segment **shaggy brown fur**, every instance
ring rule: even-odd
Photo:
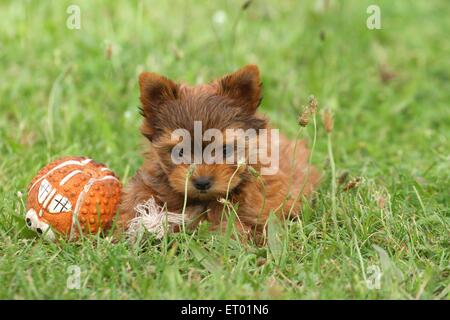
[[[190,164],[175,165],[171,159],[171,151],[176,143],[170,139],[174,129],[185,128],[193,135],[194,121],[202,121],[203,131],[213,127],[224,132],[228,128],[257,129],[268,128],[267,120],[255,112],[261,102],[261,87],[258,67],[250,64],[240,70],[216,80],[209,84],[195,86],[179,85],[168,79],[157,74],[145,72],[140,75],[139,82],[140,87],[143,119],[141,132],[150,141],[150,148],[146,151],[143,165],[124,189],[121,206],[122,222],[125,223],[135,216],[134,207],[152,196],[161,205],[166,204],[168,211],[181,212],[183,206],[185,183]],[[301,199],[311,194],[318,182],[319,176],[315,168],[307,166],[308,152],[304,141],[298,141],[294,156],[294,143],[280,135],[280,169],[276,175],[255,175],[261,168],[260,164],[252,165],[253,171],[248,168],[248,164],[239,167],[235,164],[202,164],[196,165],[188,184],[187,191],[188,198],[186,216],[194,222],[189,226],[193,228],[202,220],[210,221],[212,229],[222,230],[227,222],[223,199],[229,191],[228,200],[233,204],[238,204],[236,226],[245,235],[258,235],[256,240],[261,241],[267,219],[271,210],[281,217],[294,217],[299,214]],[[209,177],[212,183],[207,191],[197,189],[193,183],[200,177]]]

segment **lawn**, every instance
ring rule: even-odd
[[[448,299],[450,294],[449,196],[450,68],[449,7],[447,1],[255,1],[243,8],[244,1],[10,1],[0,3],[0,206],[0,299],[227,299],[348,299]],[[52,160],[65,155],[83,155],[108,164],[126,183],[142,163],[137,75],[144,70],[159,72],[173,79],[196,83],[209,80],[249,63],[258,63],[262,74],[264,95],[261,109],[281,131],[293,138],[299,130],[296,119],[311,94],[320,102],[315,131],[313,121],[300,135],[314,145],[312,161],[324,174],[314,202],[305,205],[301,219],[287,224],[273,222],[269,226],[277,235],[264,247],[241,243],[201,229],[193,234],[170,235],[160,242],[149,240],[134,244],[95,235],[76,242],[47,243],[29,233],[23,221],[27,185],[40,168]],[[378,4],[381,11],[381,29],[369,30],[366,25],[369,4]],[[81,29],[69,29],[66,24],[69,14],[65,11],[73,3],[81,9]],[[327,108],[334,113],[334,129],[328,137],[322,123],[321,113]],[[70,285],[71,278],[79,270],[79,289]],[[352,189],[348,183],[359,181]]]

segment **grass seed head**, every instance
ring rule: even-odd
[[[384,209],[386,205],[386,200],[384,196],[383,195],[379,195],[376,200],[377,202],[377,204],[380,209]]]
[[[217,200],[217,201],[225,206],[227,206],[232,205],[230,201],[224,198],[221,198]]]
[[[328,134],[332,132],[334,123],[333,122],[333,117],[332,113],[330,109],[326,109],[323,113],[323,118],[322,116],[324,126],[326,131]]]
[[[318,106],[318,102],[314,95],[311,95],[309,98],[309,110],[311,114],[315,114],[317,111]]]
[[[306,127],[308,125],[309,121],[309,117],[310,113],[309,109],[305,107],[302,113],[299,115],[298,120],[298,124],[303,127]]]
[[[113,53],[113,48],[111,43],[109,43],[106,48],[105,55],[108,60],[111,60]]]
[[[343,189],[344,191],[348,191],[352,189],[358,188],[362,181],[362,178],[360,177],[355,177],[346,184]]]

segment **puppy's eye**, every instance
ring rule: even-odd
[[[229,157],[232,153],[233,151],[232,146],[228,145],[224,145],[223,148],[223,157],[225,158]]]
[[[171,149],[170,152],[172,156],[179,156],[177,157],[182,158],[184,154],[183,148],[182,148],[175,147]]]

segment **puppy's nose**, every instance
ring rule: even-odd
[[[203,191],[207,190],[212,186],[212,182],[210,177],[206,177],[203,176],[193,179],[193,183],[196,189]]]

